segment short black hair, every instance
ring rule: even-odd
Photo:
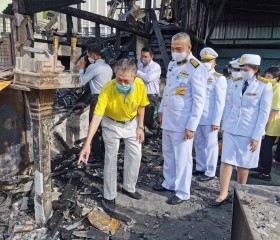
[[[264,74],[269,73],[275,77],[275,78],[279,78],[280,76],[280,68],[275,66],[271,66],[273,67],[269,67],[269,68],[265,70]]]
[[[154,54],[151,48],[147,47],[143,47],[141,51],[142,52],[149,52],[152,57]]]
[[[100,44],[94,43],[90,44],[87,46],[87,51],[90,52],[94,53],[100,56],[101,54],[101,47],[98,45]]]

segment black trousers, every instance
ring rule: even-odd
[[[150,102],[151,103],[147,106],[145,108],[144,124],[147,128],[152,129],[156,128],[155,127],[154,120],[154,113],[157,107],[158,96],[154,94],[151,94],[153,95],[148,94],[148,98]]]
[[[277,146],[274,157],[275,159],[275,161],[280,162],[280,139],[279,137],[277,144]]]
[[[99,159],[104,155],[104,143],[102,139],[102,135],[101,126],[99,126],[92,140],[91,147],[91,152],[94,158]],[[98,96],[99,95],[95,94],[91,96],[91,101],[89,113],[89,124],[91,123],[96,105],[98,100]]]
[[[259,167],[263,168],[263,173],[266,174],[270,174],[271,172],[273,157],[272,148],[274,144],[277,137],[275,136],[271,136],[265,135],[264,139],[262,140],[261,145],[259,161]]]

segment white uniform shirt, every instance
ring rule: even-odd
[[[227,80],[227,84],[226,97],[226,104],[227,104],[231,93],[233,81],[233,78],[231,77]]]
[[[272,87],[270,83],[266,83],[255,78],[251,78],[253,79],[248,80],[249,85],[242,96],[242,88],[245,80],[238,80],[233,82],[230,96],[226,105],[224,113],[223,126],[224,131],[234,135],[244,136],[260,141],[265,132],[265,129],[271,108],[272,100]]]
[[[203,65],[191,54],[187,58],[188,61],[185,64],[179,65],[174,61],[169,62],[166,85],[164,89],[163,96],[159,110],[159,112],[163,112],[162,128],[168,130],[176,132],[183,132],[187,129],[192,131],[196,130],[202,114],[204,106],[206,94],[207,80],[207,71]]]
[[[102,88],[106,83],[112,79],[113,72],[110,66],[102,59],[99,59],[87,67],[85,74],[83,69],[80,70],[80,77],[79,79],[81,84],[84,85],[90,81],[89,86],[90,84],[91,94],[99,94]]]
[[[220,74],[215,72],[215,69],[214,69],[209,72],[208,71],[207,87],[206,98],[203,113],[201,117],[199,125],[211,125],[220,126],[220,124],[225,104],[226,93],[227,85],[227,81],[225,77]]]
[[[145,68],[143,64],[140,64],[138,67],[137,76],[141,78],[144,82],[146,86],[147,92],[147,94],[159,94],[159,85],[160,81],[161,69],[160,65],[152,60],[151,61]]]

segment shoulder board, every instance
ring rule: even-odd
[[[268,83],[270,82],[270,79],[265,78],[260,76],[259,75],[257,79],[263,82]]]
[[[219,77],[223,76],[223,74],[216,72],[214,72],[215,75]]]
[[[233,78],[233,82],[234,81],[242,80],[242,77],[236,77],[238,78]]]
[[[199,64],[196,60],[192,58],[190,61],[190,62],[196,69],[199,65]]]

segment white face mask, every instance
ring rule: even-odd
[[[176,62],[180,62],[186,59],[187,57],[187,53],[185,52],[180,53],[172,52],[172,57]]]
[[[212,64],[208,62],[204,62],[206,63],[203,63],[205,67],[208,71],[211,71],[212,69]]]
[[[253,78],[253,76],[256,74],[252,71],[250,71],[244,72],[246,71],[242,71],[240,72],[243,79],[246,80]]]
[[[239,72],[232,72],[232,78],[235,79],[233,78],[237,78],[241,77],[241,73]]]
[[[95,62],[94,59],[93,59],[90,57],[88,57],[88,59],[91,64]]]

